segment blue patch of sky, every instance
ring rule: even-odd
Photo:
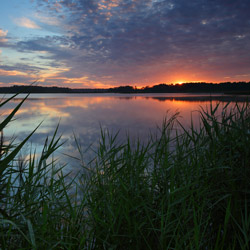
[[[8,36],[15,40],[20,40],[29,38],[35,36],[42,36],[58,34],[58,30],[52,29],[47,28],[44,24],[40,25],[39,21],[35,17],[35,12],[36,10],[34,4],[29,0],[16,0],[14,1],[1,1],[0,6],[0,29],[4,30],[4,31],[8,30]],[[32,29],[24,27],[19,26],[17,22],[20,22],[20,18],[28,18],[42,28],[39,29]]]

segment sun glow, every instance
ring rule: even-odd
[[[185,81],[177,81],[173,84],[175,85],[179,84],[177,85],[182,85]]]

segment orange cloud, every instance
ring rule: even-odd
[[[101,2],[101,3],[98,4],[98,8],[101,10],[105,9],[110,10],[115,7],[119,6],[119,5],[118,1],[114,0],[109,1],[103,0]]]
[[[91,88],[107,88],[112,86],[110,86],[102,83],[102,82],[90,80],[87,76],[81,76],[83,77],[75,78],[61,78],[61,80],[65,80],[62,82],[65,84],[73,84],[82,85],[78,87]]]
[[[49,68],[50,69],[45,69],[39,72],[39,75],[36,76],[39,77],[39,81],[45,82],[46,81],[50,79],[64,79],[64,78],[57,76],[61,73],[66,72],[70,70],[70,68],[61,68],[57,69]]]
[[[26,73],[18,71],[9,71],[1,69],[0,70],[0,75],[5,76],[26,76]]]

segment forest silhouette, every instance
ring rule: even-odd
[[[138,88],[130,85],[122,86],[111,88],[103,89],[97,88],[89,89],[85,88],[77,89],[65,87],[58,87],[54,86],[50,87],[40,86],[16,85],[9,87],[0,87],[0,93],[212,93],[235,94],[250,94],[250,82],[227,82],[217,83],[195,82],[196,83],[190,82],[192,83],[174,84],[167,84],[163,83],[155,85]]]

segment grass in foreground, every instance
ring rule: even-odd
[[[159,137],[151,137],[147,145],[138,142],[135,146],[128,138],[126,143],[120,144],[115,135],[110,135],[102,130],[99,148],[95,158],[89,164],[84,166],[76,180],[69,181],[69,179],[56,164],[51,155],[61,144],[55,133],[50,141],[46,140],[43,151],[38,159],[31,153],[26,160],[18,161],[17,155],[26,140],[18,145],[6,144],[1,139],[0,152],[0,245],[1,249],[249,249],[250,239],[250,127],[249,104],[241,106],[236,104],[233,109],[224,108],[222,113],[218,115],[218,106],[200,112],[201,124],[199,130],[192,126],[188,131],[184,128],[173,136],[174,124],[178,122],[175,116],[165,120]],[[21,103],[0,125],[1,132],[20,107]]]

